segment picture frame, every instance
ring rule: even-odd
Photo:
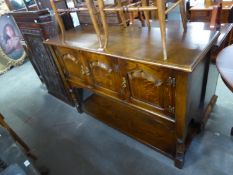
[[[17,26],[12,16],[10,15],[1,15],[0,18],[0,65],[0,74],[4,72],[14,66],[19,65],[23,63],[26,57],[26,53],[21,43],[22,37],[22,35]]]

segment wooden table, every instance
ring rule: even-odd
[[[81,27],[66,32],[64,41],[61,40],[59,36],[44,42],[49,46],[57,65],[64,80],[69,84],[71,94],[77,88],[89,89],[94,94],[79,103],[81,109],[85,112],[97,118],[111,126],[148,145],[173,159],[177,167],[182,168],[184,161],[184,155],[193,136],[207,118],[216,100],[215,92],[216,84],[212,84],[217,81],[217,76],[213,76],[210,70],[210,64],[211,60],[210,55],[211,49],[215,44],[220,33],[215,31],[203,30],[204,23],[189,23],[186,34],[180,25],[170,25],[167,29],[168,60],[163,59],[162,49],[159,28],[144,28],[132,27],[126,28],[114,27],[110,27],[110,32],[108,48],[104,51],[98,50],[98,41],[92,27]],[[80,96],[75,95],[80,102]]]
[[[205,4],[206,5],[201,5],[193,6],[190,10],[190,20],[193,21],[206,22],[210,22],[212,10],[213,10],[213,5],[209,5]],[[221,17],[221,23],[228,23],[228,18],[230,10],[233,4],[233,1],[229,2],[223,2]]]

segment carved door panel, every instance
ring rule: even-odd
[[[47,47],[43,44],[43,41],[40,34],[41,33],[36,30],[27,30],[27,34],[25,30],[24,33],[24,38],[27,43],[28,47],[28,52],[30,60],[33,62],[33,66],[35,66],[38,71],[39,72],[41,77],[40,77],[46,85],[48,92],[52,94],[62,100],[70,104],[74,104],[70,96],[68,91],[65,86],[58,72],[58,70],[53,60],[51,53]]]
[[[124,76],[122,83],[122,88],[124,88],[123,92],[125,96],[129,101],[135,105],[148,109],[148,110],[158,112],[166,115],[170,117],[174,117],[175,103],[174,105],[175,97],[175,78],[172,71],[168,69],[164,68],[158,68],[155,66],[146,65],[139,63],[121,61],[122,76]]]
[[[118,59],[116,58],[111,57],[107,56],[94,54],[85,52],[83,56],[85,58],[87,66],[89,67],[91,74],[92,84],[96,91],[97,90],[98,90],[102,93],[111,95],[117,97],[119,97],[120,92],[120,86],[119,88],[120,80],[120,76],[118,63]]]
[[[86,84],[87,82],[87,75],[89,75],[89,70],[83,65],[81,55],[79,51],[73,49],[69,49],[64,47],[54,47],[54,51],[59,58],[58,62],[59,61],[65,76],[67,79],[72,81],[78,84]]]

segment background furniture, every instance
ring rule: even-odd
[[[222,50],[218,56],[216,62],[217,67],[222,78],[222,79],[228,88],[233,92],[233,56],[233,46],[228,46],[228,47]],[[231,130],[231,134],[233,137],[233,127]]]
[[[37,1],[38,0],[5,0],[5,2],[7,5],[9,9],[9,10],[14,11],[29,11],[38,10],[39,8]]]
[[[24,46],[26,51],[33,66],[41,80],[45,84],[47,88],[49,93],[69,104],[73,105],[73,100],[67,87],[59,73],[58,69],[55,64],[51,54],[47,47],[43,45],[43,41],[53,36],[57,35],[56,25],[50,14],[46,9],[41,11],[27,12],[18,12],[10,13],[14,18],[23,36],[25,42]]]
[[[211,3],[212,4],[206,3],[208,4],[194,6],[190,8],[190,20],[192,21],[209,22],[211,18],[211,14],[213,9],[213,4]],[[231,9],[232,9],[233,1],[229,2],[223,2],[222,5],[221,19],[221,23],[228,23],[228,20]]]

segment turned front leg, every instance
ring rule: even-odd
[[[185,150],[185,142],[187,137],[188,131],[188,104],[189,76],[188,74],[183,72],[179,72],[176,76],[176,96],[175,103],[176,109],[175,107],[176,127],[176,149],[175,162],[175,166],[179,168],[182,168],[184,164]]]
[[[83,89],[78,89],[72,88],[69,90],[72,98],[74,102],[76,108],[79,113],[83,113],[82,107],[83,97]]]

